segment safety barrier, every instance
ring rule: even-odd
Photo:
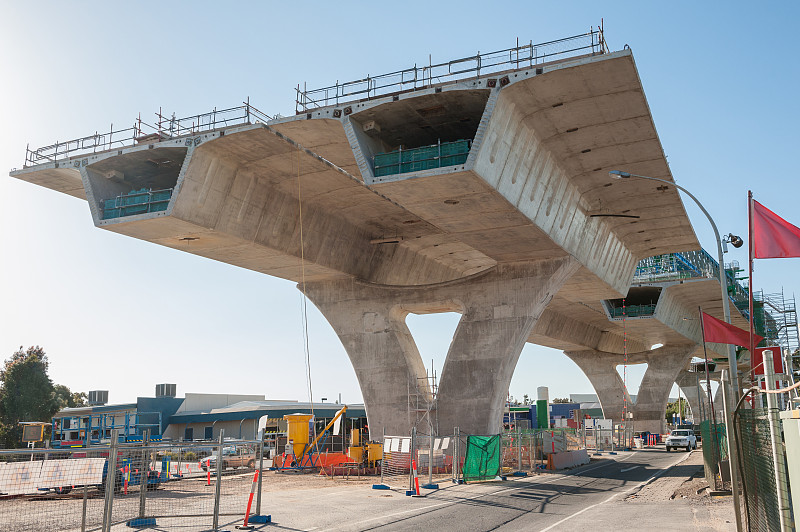
[[[263,446],[260,441],[225,441],[222,432],[217,442],[150,443],[147,438],[136,444],[121,443],[112,435],[111,445],[68,450],[32,449],[0,450],[0,530],[41,530],[108,531],[114,525],[174,527],[199,527],[205,530],[214,530],[240,522],[248,515],[251,521],[266,522],[260,514],[261,498],[259,489],[254,514],[250,514],[247,494],[256,492],[252,474],[262,463]],[[33,513],[29,504],[31,500],[42,501]]]

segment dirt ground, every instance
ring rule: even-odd
[[[708,494],[708,484],[704,478],[702,453],[695,451],[682,463],[672,468],[666,473],[625,498],[624,503],[632,505],[656,504],[665,515],[670,515],[674,509],[688,505],[695,520],[693,524],[695,528],[707,530],[732,531],[736,529],[731,496],[712,496]]]

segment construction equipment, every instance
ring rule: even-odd
[[[283,416],[288,424],[288,441],[285,452],[274,460],[275,468],[279,470],[324,467],[328,467],[349,461],[348,456],[342,453],[323,453],[317,452],[317,444],[322,440],[320,446],[324,446],[325,441],[332,434],[338,433],[340,423],[337,423],[348,408],[343,406],[320,433],[309,444],[309,423],[314,416],[307,414],[290,414]]]

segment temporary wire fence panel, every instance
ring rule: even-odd
[[[460,483],[463,479],[463,469],[467,444],[468,435],[460,432],[459,428],[455,428],[454,434],[445,451],[445,460],[451,464],[452,482]]]
[[[738,436],[737,440],[748,531],[772,531],[781,529],[778,501],[778,488],[788,494],[788,485],[776,486],[772,455],[772,443],[769,425],[768,410],[763,408],[740,410],[734,418]],[[705,448],[705,432],[702,439]],[[784,453],[783,448],[778,451]]]
[[[451,437],[432,437],[428,434],[417,432],[415,440],[415,457],[417,468],[417,473],[420,479],[420,483],[423,484],[429,480],[433,481],[443,479],[452,474],[452,460],[447,460],[446,453],[451,444]]]
[[[115,528],[142,518],[155,519],[159,527],[192,531],[211,530],[216,516],[219,526],[229,528],[243,520],[252,484],[260,445],[252,440],[223,443],[223,465],[218,499],[216,458],[219,454],[219,442],[117,444],[115,453],[110,446],[63,450],[0,450],[0,531],[75,530],[101,530],[104,523]]]
[[[468,436],[467,441],[465,460],[463,468],[463,477],[465,481],[480,481],[493,479],[500,474],[501,460],[501,436],[499,434],[490,436],[482,436],[472,435]]]
[[[88,451],[12,450],[0,450],[0,530],[17,531],[61,530],[70,529],[80,530],[83,523],[86,528],[98,527],[102,524],[104,503],[102,488],[105,473],[104,469],[108,452],[108,448]]]
[[[404,490],[410,488],[410,477],[412,454],[412,440],[411,436],[384,436],[383,445],[383,455],[381,471],[382,483],[393,489],[399,489]]]

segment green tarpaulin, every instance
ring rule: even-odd
[[[463,477],[465,481],[476,481],[493,479],[499,475],[500,471],[500,435],[488,436],[477,436],[471,435],[467,437],[467,447],[465,459],[463,467]]]

